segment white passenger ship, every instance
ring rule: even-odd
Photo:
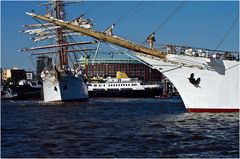
[[[154,97],[162,94],[162,90],[163,90],[162,84],[159,83],[145,84],[136,78],[129,78],[125,73],[121,72],[118,71],[116,77],[117,78],[113,78],[109,77],[101,82],[91,82],[88,84],[88,88],[89,96],[92,97]]]

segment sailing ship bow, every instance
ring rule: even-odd
[[[106,33],[100,32],[90,29],[80,27],[76,25],[73,24],[75,23],[68,22],[64,22],[66,21],[56,19],[52,17],[43,16],[32,13],[28,13],[27,11],[26,15],[27,14],[33,17],[33,18],[37,18],[54,24],[68,29],[76,32],[80,32],[81,33],[99,40],[114,44],[121,47],[129,49],[133,51],[141,53],[158,57],[164,59],[166,58],[166,54],[165,54],[161,51],[156,49],[150,48],[145,47],[140,45],[134,44],[133,42],[119,38],[121,37],[107,35]]]

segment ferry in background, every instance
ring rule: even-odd
[[[154,97],[162,94],[163,88],[162,84],[160,83],[145,83],[140,80],[137,78],[129,78],[126,73],[125,73],[118,71],[116,77],[117,78],[113,78],[109,77],[105,79],[97,80],[93,80],[89,82],[88,87],[88,92],[90,97],[140,97]]]

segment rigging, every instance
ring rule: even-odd
[[[191,29],[193,29],[190,34],[188,31],[188,36],[187,34],[186,39],[188,39],[192,41],[196,40],[196,38],[201,39],[198,37],[202,36],[206,36],[206,35],[208,36],[207,32],[210,32],[211,33],[213,29],[213,27],[218,27],[215,25],[221,25],[216,22],[223,22],[224,19],[225,21],[225,19],[230,17],[233,12],[236,12],[237,12],[238,15],[238,7],[238,6],[234,8],[229,11],[225,12],[219,16],[214,19],[213,18],[210,22],[204,23],[202,27],[191,27]],[[198,33],[195,35],[194,37],[194,33]],[[235,13],[234,13],[235,16],[236,13]],[[216,48],[215,50],[217,51]]]
[[[105,1],[101,1],[97,3],[91,7],[86,10],[82,15],[84,15],[88,14],[93,10],[95,10],[100,8],[105,5],[103,4],[107,2]]]
[[[116,20],[115,21],[113,24],[115,24],[115,25],[121,21],[128,16],[132,11],[133,14],[135,9],[136,11],[136,7],[137,8],[144,2],[142,1],[139,2],[131,8],[129,9],[131,10],[129,10],[124,14]]]
[[[156,27],[150,35],[153,34],[154,34],[158,31],[159,31],[160,28],[166,23],[167,23],[168,19],[169,21],[171,17],[172,18],[181,7],[183,7],[183,6],[185,3],[185,1],[182,1],[168,16]],[[143,41],[142,44],[146,42],[147,41]]]
[[[68,52],[72,52],[72,53],[74,56],[75,60],[77,60],[77,57],[76,52],[80,52],[81,54],[81,51],[85,51],[83,52],[94,50],[92,49],[84,49],[79,45],[84,44],[92,44],[96,43],[96,41],[88,42],[76,42],[73,38],[74,37],[70,36],[70,32],[64,32],[69,36],[67,37],[72,39],[69,39],[69,40],[74,42],[75,43],[71,43],[61,44],[57,46],[58,45],[53,45],[48,47],[46,48],[51,48],[64,46],[69,46],[74,50],[75,48],[74,49],[73,45],[77,45],[80,49],[78,49],[78,51],[65,51]],[[46,28],[49,32],[50,33],[56,34],[55,33],[52,29],[51,29],[47,26],[49,25],[45,25],[35,18],[33,19],[42,26]],[[33,49],[22,49],[22,51],[28,51],[32,50],[43,49],[47,47],[45,47],[41,48],[40,46],[39,48]],[[39,55],[39,53],[35,52],[37,53],[33,53],[32,55]],[[70,59],[70,60],[73,65],[72,60],[72,59]],[[57,55],[55,61],[56,61],[58,54],[55,55]],[[69,58],[71,58],[70,55]]]
[[[235,19],[233,23],[232,24],[229,29],[224,36],[217,46],[215,50],[217,50],[221,45],[230,33],[238,19],[239,19],[239,14]]]
[[[157,32],[171,17],[182,7],[183,7],[183,6],[185,3],[185,1],[183,1],[173,10],[174,11],[170,13],[172,14],[170,14],[157,26],[153,32]]]
[[[134,10],[138,7],[144,2],[142,1],[139,2],[131,8],[129,9],[131,10],[129,10],[124,14],[117,19],[116,18],[115,22],[112,23],[111,26],[108,27],[104,32],[107,34],[112,36],[113,27],[117,24],[118,24],[131,13],[134,13]]]

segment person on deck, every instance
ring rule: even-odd
[[[155,32],[152,33],[152,34],[147,37],[146,42],[149,44],[150,48],[153,48],[153,44],[156,40],[155,39]]]
[[[114,24],[111,25],[111,26],[107,28],[104,32],[105,33],[108,35],[112,36],[114,34],[112,34],[114,26],[116,25]]]

